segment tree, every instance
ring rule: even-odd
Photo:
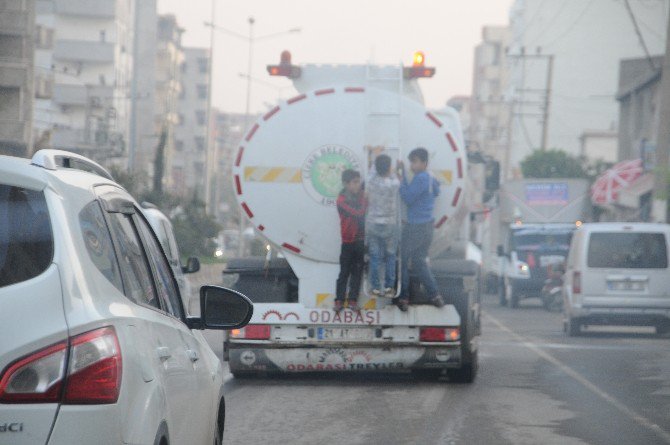
[[[552,149],[548,150],[536,150],[521,161],[521,167],[524,178],[587,178],[587,172],[583,160],[577,157],[572,156],[561,150],[557,149]]]
[[[175,214],[171,219],[174,227],[175,233],[181,252],[182,256],[211,256],[215,250],[216,246],[214,239],[223,228],[212,216],[207,214],[205,210],[205,203],[201,201],[194,195],[182,208],[176,209]]]

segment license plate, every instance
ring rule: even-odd
[[[540,256],[540,266],[545,267],[550,266],[548,265],[560,264],[564,262],[565,261],[565,257],[558,255],[548,255],[544,256]]]
[[[372,340],[374,331],[372,329],[358,328],[329,328],[319,327],[317,330],[317,338],[320,340]]]
[[[645,291],[645,282],[615,281],[609,281],[608,284],[608,289],[614,291]]]

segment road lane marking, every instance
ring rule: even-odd
[[[589,350],[600,350],[623,351],[644,351],[648,352],[657,350],[657,347],[641,346],[633,344],[629,345],[599,345],[577,344],[551,343],[537,343],[536,341],[535,345],[540,348],[547,349],[566,349]],[[480,346],[503,347],[523,347],[523,345],[516,342],[494,341],[480,341]]]
[[[569,366],[542,349],[537,345],[528,339],[509,328],[496,318],[487,313],[482,313],[483,316],[493,322],[497,327],[506,332],[516,339],[524,346],[532,351],[543,359],[556,366],[569,376],[581,384],[594,394],[601,398],[638,424],[652,431],[659,437],[663,439],[666,443],[670,443],[670,433],[666,432],[658,425],[630,409],[621,402],[598,387]]]

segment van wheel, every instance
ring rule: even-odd
[[[568,336],[572,337],[576,337],[581,335],[581,329],[582,323],[577,318],[568,317],[564,325],[564,329],[568,335]]]
[[[507,282],[505,287],[506,289],[506,293],[509,299],[511,309],[512,308],[518,308],[519,302],[519,295],[513,284],[509,282]]]
[[[214,438],[214,445],[222,445],[223,441],[223,437],[225,421],[225,400],[222,398],[220,402],[219,410],[217,415],[215,435]]]

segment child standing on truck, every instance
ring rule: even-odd
[[[342,240],[340,259],[340,272],[336,284],[336,296],[334,309],[337,313],[342,310],[349,285],[348,300],[348,306],[351,310],[360,311],[356,300],[359,294],[364,262],[364,221],[367,204],[362,188],[360,172],[350,169],[342,171],[342,178],[343,188],[337,199],[337,207],[339,215]]]
[[[402,279],[401,293],[397,303],[399,308],[403,311],[407,311],[410,300],[409,289],[410,282],[409,269],[410,264],[413,273],[424,287],[428,297],[432,304],[438,307],[444,306],[444,302],[438,291],[435,279],[427,263],[428,251],[432,241],[434,220],[433,215],[434,202],[439,193],[439,182],[427,171],[428,161],[428,152],[425,148],[419,147],[411,151],[408,157],[411,169],[414,174],[412,181],[408,182],[403,163],[398,163],[402,173],[402,182],[400,188],[400,195],[407,207],[407,221],[403,224],[401,253]]]
[[[368,206],[367,219],[367,238],[370,267],[369,273],[371,293],[376,296],[395,296],[396,266],[396,256],[398,245],[399,230],[398,223],[398,193],[400,182],[391,168],[391,159],[388,155],[380,154],[375,160],[371,177],[367,185]],[[379,271],[382,260],[384,265],[384,288],[381,287]]]

